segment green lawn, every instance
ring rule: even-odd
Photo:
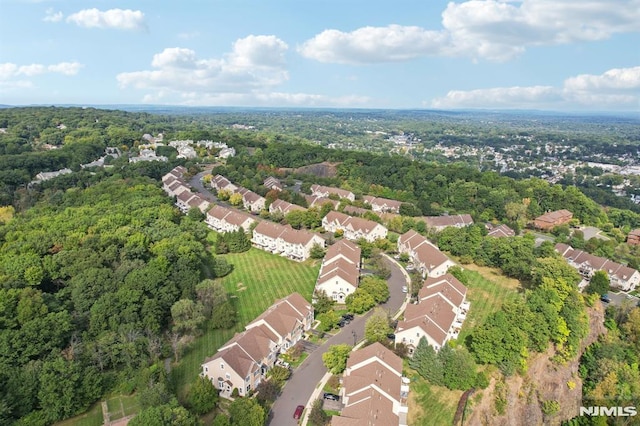
[[[409,396],[409,404],[408,423],[413,426],[429,426],[452,425],[458,402],[463,392],[461,391],[451,391],[443,387],[439,387],[431,385],[416,374],[412,379]]]
[[[103,426],[103,416],[102,412],[101,403],[97,402],[86,412],[82,414],[77,416],[55,424],[55,426]]]
[[[138,412],[139,408],[138,400],[136,395],[131,395],[127,396],[123,395],[119,395],[106,400],[109,413],[109,418],[112,420],[116,420]]]
[[[517,280],[505,277],[498,270],[474,265],[464,265],[465,270],[469,279],[467,297],[471,304],[470,309],[459,336],[458,341],[462,343],[467,336],[472,332],[474,327],[483,323],[490,314],[497,311],[505,301],[512,300],[517,297],[520,285]]]
[[[241,331],[245,325],[257,317],[276,300],[297,291],[310,301],[320,265],[318,261],[296,262],[253,248],[250,251],[238,254],[227,254],[222,257],[235,266],[233,272],[221,280],[231,295],[238,313],[239,323],[234,330],[206,330],[187,351],[173,372],[179,391],[179,395],[184,396],[189,384],[194,380],[201,370],[201,363],[216,352],[218,348],[231,338],[236,331]]]

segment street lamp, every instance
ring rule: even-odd
[[[354,346],[356,345],[357,337],[357,335],[355,331],[353,330],[352,329],[352,333],[354,340]]]

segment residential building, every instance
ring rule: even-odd
[[[270,204],[269,209],[269,213],[273,214],[278,213],[285,215],[293,211],[307,211],[304,207],[299,206],[280,199],[276,199]]]
[[[356,216],[362,216],[368,212],[373,214],[372,210],[369,210],[351,205],[348,205],[344,207],[343,212],[349,215]]]
[[[631,245],[640,245],[640,229],[636,229],[631,231],[630,231],[627,238],[627,243]]]
[[[339,205],[339,201],[330,199],[329,198],[310,195],[304,195],[305,199],[307,202],[309,208],[314,207],[320,208],[324,205],[328,203],[332,205],[334,209],[337,209]]]
[[[572,212],[565,209],[560,210],[546,213],[538,217],[534,221],[534,226],[539,229],[546,231],[550,231],[554,227],[562,225],[567,224],[572,220],[573,216]]]
[[[407,305],[403,320],[398,323],[395,334],[395,344],[401,343],[407,346],[409,354],[413,353],[421,338],[425,337],[427,341],[435,350],[439,350],[448,340],[457,338],[471,304],[466,299],[467,288],[451,274],[446,274],[440,277],[430,277],[426,279],[423,286],[419,292],[417,303]]]
[[[227,148],[222,148],[218,154],[218,157],[222,159],[227,159],[236,155],[236,151],[234,147],[229,147]]]
[[[515,231],[506,225],[502,224],[498,225],[495,225],[488,223],[484,226],[487,228],[488,232],[487,236],[496,238],[507,237],[511,237],[515,236]]]
[[[339,415],[333,416],[331,420],[331,426],[407,426],[409,380],[402,376],[402,359],[378,342],[351,353],[348,359],[342,382],[341,394],[344,407]]]
[[[470,225],[474,223],[472,217],[468,214],[461,214],[457,215],[433,216],[423,216],[422,219],[426,224],[428,228],[431,228],[437,231],[440,231],[448,227],[452,227],[461,228]]]
[[[245,188],[239,187],[237,193],[241,194],[242,196],[243,207],[247,210],[253,212],[259,212],[265,208],[266,199],[252,191]]]
[[[387,237],[387,228],[376,222],[361,218],[349,216],[343,213],[335,211],[331,211],[323,218],[322,223],[324,229],[330,232],[335,232],[341,229],[345,238],[352,240],[356,240],[363,238],[370,242]]]
[[[218,174],[211,179],[211,187],[217,191],[225,190],[230,192],[235,193],[238,189],[238,187],[230,182],[227,178],[223,176]]]
[[[186,190],[179,193],[176,197],[176,205],[182,213],[187,213],[192,208],[197,208],[203,213],[207,211],[209,207],[210,203],[198,194],[194,194],[191,190]]]
[[[340,304],[344,303],[347,296],[354,293],[359,283],[361,256],[361,249],[355,244],[347,240],[343,239],[329,247],[323,261],[315,286],[315,293],[323,292],[333,300]]]
[[[328,198],[330,194],[336,195],[340,198],[344,198],[354,202],[356,196],[350,191],[339,188],[323,186],[315,184],[311,186],[311,195]]]
[[[36,175],[35,180],[38,181],[45,181],[63,175],[72,173],[72,170],[67,168],[66,168],[51,172],[41,172]]]
[[[637,270],[602,257],[598,257],[581,250],[577,250],[566,244],[558,243],[555,247],[556,251],[560,253],[571,266],[578,270],[584,279],[588,281],[596,271],[600,270],[604,271],[608,274],[611,286],[619,288],[624,291],[630,291],[635,289],[640,283],[640,274]]]
[[[398,252],[408,254],[412,263],[416,270],[420,271],[423,277],[438,277],[446,274],[449,268],[456,264],[451,260],[434,245],[421,235],[414,230],[410,230],[398,238]]]
[[[395,213],[399,213],[402,202],[395,200],[371,196],[368,195],[363,197],[363,201],[367,204],[371,205],[372,210],[375,212],[385,213],[388,212]]]
[[[252,224],[257,220],[250,215],[233,209],[216,205],[208,211],[205,219],[205,223],[218,232],[234,232],[242,228],[245,232],[249,232]]]
[[[253,230],[252,242],[255,247],[298,261],[303,261],[309,258],[311,249],[316,244],[325,247],[325,240],[317,234],[302,230],[296,230],[290,227],[267,221],[262,221]]]
[[[276,177],[269,176],[264,180],[263,185],[264,187],[269,189],[272,190],[282,191],[283,187],[279,179],[275,178]]]
[[[235,335],[232,339],[222,346],[214,356],[209,358],[201,365],[202,369],[201,376],[209,378],[220,392],[221,397],[230,398],[234,388],[238,390],[240,396],[244,396],[256,388],[265,377],[267,372],[275,363],[278,355],[292,347],[303,337],[303,333],[310,328],[313,321],[313,306],[297,293],[293,293],[285,298],[278,300],[261,315],[245,327],[245,331]]]

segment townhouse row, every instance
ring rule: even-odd
[[[417,302],[407,305],[403,320],[398,322],[395,333],[395,344],[403,343],[412,355],[421,338],[425,337],[428,342],[437,352],[449,339],[457,339],[471,304],[466,300],[467,290],[465,286],[452,275],[448,273],[438,277],[428,277],[419,292]]]
[[[355,243],[343,239],[330,246],[327,251],[324,257],[315,286],[314,294],[320,294],[323,292],[330,298],[339,304],[344,304],[347,296],[354,293],[359,284],[361,263],[361,249]]]
[[[325,248],[325,240],[317,234],[303,230],[296,230],[287,225],[282,225],[272,222],[261,220],[249,214],[234,209],[216,205],[206,213],[205,223],[210,227],[218,232],[234,232],[241,229],[247,233],[252,232],[251,242],[257,248],[298,261],[303,261],[309,258],[314,244]]]
[[[351,353],[347,361],[347,365],[342,380],[342,387],[340,392],[344,406],[339,415],[332,416],[330,426],[366,426],[373,425],[396,426],[407,426],[409,385],[409,379],[402,375],[402,359],[380,343],[377,342]]]
[[[192,192],[190,186],[183,178],[184,174],[187,170],[182,166],[177,166],[162,177],[163,189],[169,196],[176,197],[176,205],[182,213],[186,213],[192,208],[198,208],[203,214],[207,211],[211,203],[197,193]]]
[[[238,334],[218,349],[217,353],[204,361],[201,365],[202,370],[200,375],[209,379],[220,392],[220,396],[230,398],[235,388],[240,396],[244,396],[256,388],[265,378],[268,371],[276,364],[279,354],[285,352],[303,338],[304,332],[310,329],[313,322],[314,312],[312,305],[308,302],[298,293],[294,293],[277,301],[262,314],[246,326],[244,331]]]
[[[555,245],[555,250],[562,255],[569,265],[576,269],[580,273],[584,280],[584,285],[588,282],[596,271],[602,270],[608,274],[611,286],[626,291],[634,290],[640,283],[640,272],[635,269],[607,259],[593,255],[581,250],[577,250],[567,244],[559,243]]]

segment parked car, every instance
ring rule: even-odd
[[[407,293],[408,291],[408,287],[406,286],[402,286],[402,291],[403,293]]]
[[[298,405],[295,410],[293,416],[294,419],[300,419],[304,410],[305,407],[302,405]]]
[[[343,314],[342,317],[349,320],[353,320],[354,319],[354,315],[350,313],[346,313],[348,314]]]
[[[337,324],[338,326],[342,328],[343,327],[346,325],[346,321],[343,319],[341,319]]]
[[[605,303],[609,303],[611,300],[608,294],[605,294],[601,296],[600,300]]]
[[[395,340],[395,334],[391,333],[389,333],[388,335],[387,333],[387,338],[391,340]]]
[[[323,395],[324,399],[330,400],[337,401],[339,400],[339,396],[335,394],[327,392],[326,391]]]

